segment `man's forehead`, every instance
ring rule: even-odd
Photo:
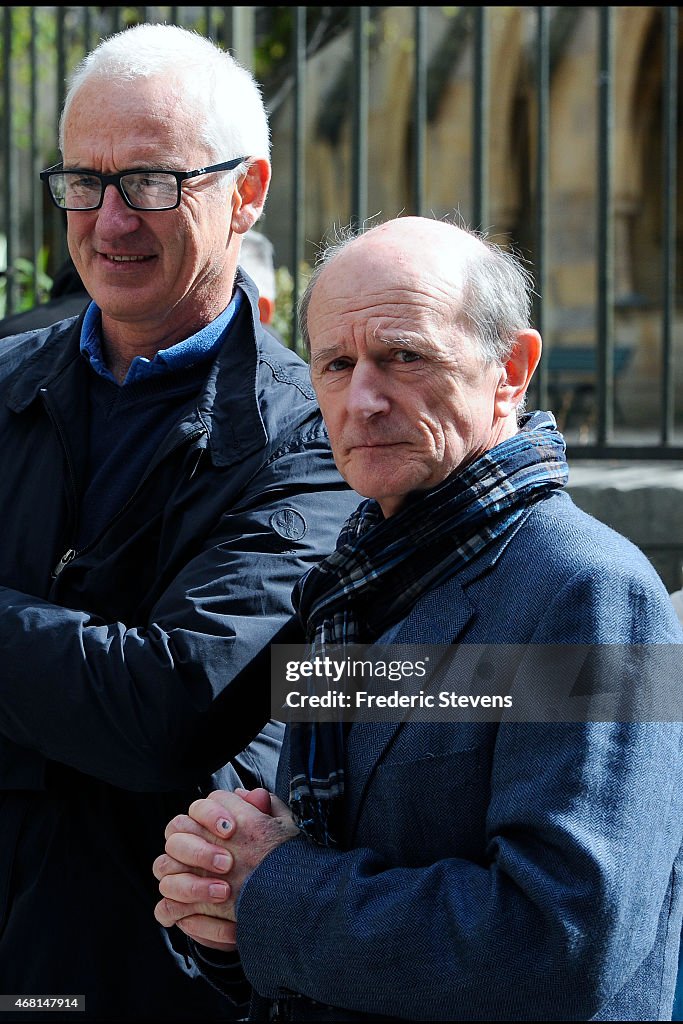
[[[354,298],[372,300],[373,295],[380,300],[415,300],[424,294],[425,301],[454,299],[461,292],[465,269],[470,259],[483,245],[478,239],[453,225],[424,218],[403,218],[381,225],[347,244],[323,269],[311,297],[311,305],[317,294],[329,302],[342,304],[353,310]]]
[[[65,162],[89,167],[102,153],[106,160],[112,153],[111,168],[158,165],[161,157],[173,157],[172,163],[180,169],[199,165],[194,155],[198,148],[197,111],[186,98],[181,103],[160,77],[141,80],[136,89],[137,80],[119,83],[103,97],[94,76],[82,84],[75,94],[64,124]]]
[[[461,285],[435,272],[432,276],[408,272],[407,268],[364,266],[352,265],[353,273],[348,273],[348,266],[336,265],[336,260],[326,268],[313,289],[308,310],[308,322],[331,331],[337,326],[362,323],[370,333],[388,334],[412,328],[418,330],[427,322],[442,321],[451,322],[458,311]]]

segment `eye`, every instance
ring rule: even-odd
[[[330,372],[332,373],[341,372],[347,369],[352,365],[351,360],[345,357],[338,357],[327,364],[324,368],[325,372]]]
[[[84,174],[74,174],[70,176],[70,183],[73,187],[83,189],[99,188],[100,182],[98,178]]]
[[[421,354],[409,349],[398,349],[395,354],[397,361],[403,363],[411,363],[419,361],[422,359]]]

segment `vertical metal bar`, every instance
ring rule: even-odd
[[[29,14],[29,116],[30,134],[29,145],[31,176],[30,189],[31,256],[33,293],[35,303],[39,298],[39,260],[42,241],[42,210],[39,200],[41,183],[38,177],[40,171],[38,149],[38,91],[37,87],[38,67],[37,40],[38,31],[36,6],[31,6]]]
[[[534,324],[545,341],[546,313],[546,300],[548,279],[547,266],[547,224],[549,113],[549,9],[545,6],[537,7],[535,51],[536,49],[536,134],[535,201],[535,279]],[[547,360],[541,359],[537,372],[538,407],[545,409],[548,404],[548,379]]]
[[[179,19],[180,15],[180,8],[177,6],[170,6],[170,23],[175,25],[179,25],[180,23]]]
[[[248,6],[231,7],[232,29],[232,47],[234,55],[241,65],[253,72],[254,68],[254,22],[255,8]]]
[[[206,35],[208,38],[215,39],[215,25],[214,10],[212,6],[205,6],[204,10],[205,12]]]
[[[10,315],[15,311],[17,296],[14,262],[17,254],[17,183],[15,169],[15,157],[13,141],[13,117],[14,99],[13,95],[12,6],[5,6],[3,10],[3,52],[4,56],[3,81],[5,108],[3,145],[5,154],[4,216],[6,245],[6,292],[5,315]]]
[[[426,8],[422,6],[414,6],[414,83],[413,106],[414,137],[413,144],[413,192],[412,207],[415,215],[422,216],[424,208],[426,106],[426,80],[427,76],[426,43]]]
[[[92,9],[89,7],[82,8],[84,13],[83,20],[83,32],[84,50],[87,55],[93,47],[93,36],[92,13]]]
[[[487,30],[488,26],[488,7],[477,6],[474,10],[474,69],[473,92],[473,140],[472,191],[473,227],[482,231],[488,229],[488,158],[489,124],[489,62]]]
[[[123,26],[123,17],[122,19],[123,9],[118,5],[110,8],[112,15],[112,31],[115,33],[119,32]]]
[[[367,132],[368,114],[368,86],[369,74],[368,67],[369,45],[368,37],[369,25],[369,11],[367,7],[352,7],[353,43],[354,62],[353,119],[352,142],[353,147],[352,168],[351,223],[357,229],[361,229],[367,217],[368,185],[367,169],[368,161],[368,136]]]
[[[297,312],[300,293],[300,275],[304,252],[305,218],[304,190],[305,180],[305,140],[304,135],[305,113],[306,34],[306,6],[296,6],[294,11],[292,49],[294,65],[294,115],[292,153],[292,177],[293,181],[292,196],[293,215],[291,269],[293,286],[292,292],[291,348],[299,349],[299,338]]]
[[[676,252],[676,231],[677,209],[676,195],[677,179],[677,95],[678,9],[674,7],[663,7],[664,55],[663,108],[663,222],[662,227],[663,241],[662,264],[662,355],[661,408],[661,444],[672,445],[674,424],[674,364],[673,331],[675,312]]]
[[[225,49],[234,54],[234,43],[236,36],[236,30],[235,25],[236,17],[235,8],[232,6],[223,8],[224,13],[223,22],[223,36]]]
[[[60,7],[57,12],[57,66],[56,70],[57,78],[57,90],[56,92],[58,112],[61,112],[65,96],[66,62],[66,8]]]
[[[598,399],[597,444],[607,444],[611,439],[613,428],[614,382],[613,364],[614,332],[614,264],[612,192],[613,175],[612,150],[614,125],[613,110],[613,7],[599,8],[598,145],[597,232],[597,345],[597,393]]]
[[[66,8],[60,7],[57,11],[56,38],[57,61],[56,66],[56,77],[57,120],[60,118],[64,103],[66,87],[67,66],[66,17]],[[51,212],[54,228],[54,249],[57,268],[67,259],[67,247],[64,226],[64,215],[53,206]]]

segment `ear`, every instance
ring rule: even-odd
[[[237,233],[242,234],[249,230],[257,220],[263,208],[267,194],[271,175],[270,163],[265,159],[256,159],[250,165],[246,173],[238,183],[233,194],[231,222],[231,229]]]
[[[541,356],[542,346],[541,335],[535,330],[529,329],[517,332],[515,343],[510,356],[504,365],[500,380],[496,389],[495,404],[496,415],[502,419],[510,416],[523,399]]]

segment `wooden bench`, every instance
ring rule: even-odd
[[[596,347],[578,346],[557,346],[546,349],[542,358],[546,361],[548,373],[548,389],[551,406],[561,430],[577,421],[581,433],[585,433],[596,419],[597,351]],[[633,349],[629,346],[616,345],[613,352],[614,380],[617,381],[627,368],[632,358]],[[615,398],[615,411],[619,411]]]

